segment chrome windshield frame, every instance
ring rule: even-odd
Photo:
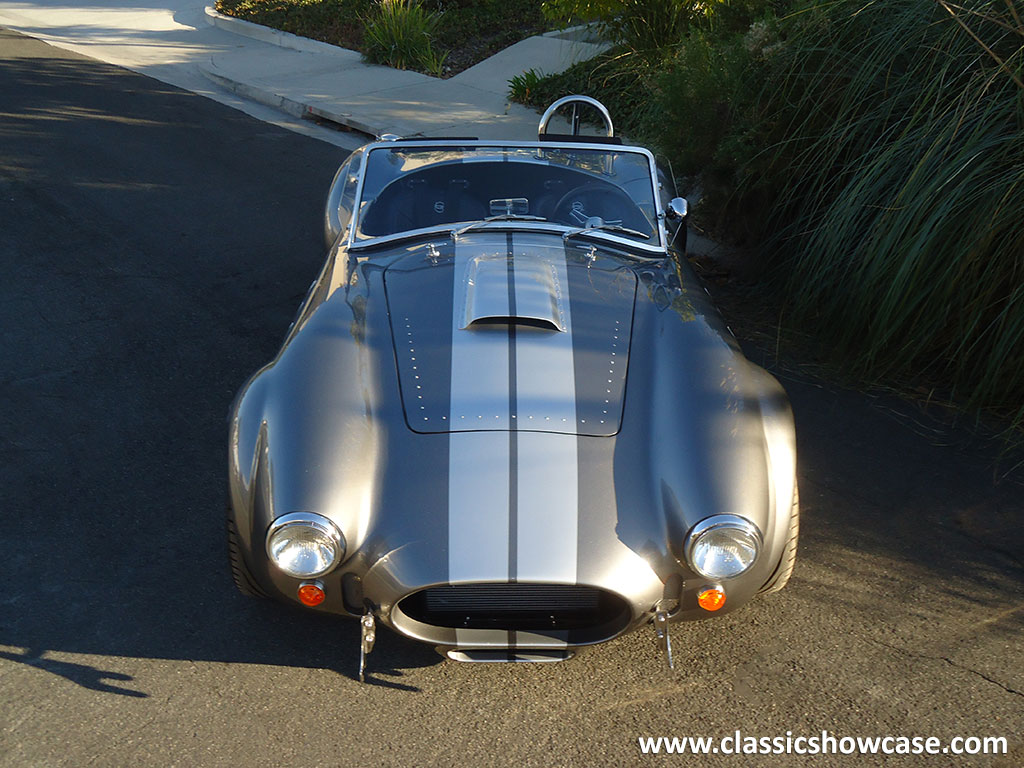
[[[658,243],[646,243],[623,235],[597,229],[585,233],[585,237],[592,237],[618,247],[634,248],[644,252],[644,258],[663,258],[669,253],[665,216],[658,187],[657,165],[653,154],[646,148],[628,145],[574,142],[469,140],[420,138],[372,142],[362,147],[364,154],[354,205],[353,225],[349,229],[346,246],[349,251],[360,251],[391,243],[437,234],[451,235],[455,230],[479,220],[456,222],[384,235],[357,241],[355,237],[361,213],[365,180],[371,153],[378,149],[412,148],[465,149],[470,152],[479,149],[503,150],[509,149],[585,151],[604,151],[640,155],[646,158],[650,174],[652,199],[654,203]],[[554,222],[494,221],[473,231],[486,231],[492,229],[526,228],[543,231],[547,230],[560,235],[580,228]]]

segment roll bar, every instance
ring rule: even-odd
[[[570,95],[561,98],[552,103],[545,111],[542,116],[538,128],[538,139],[547,133],[548,123],[553,115],[561,108],[566,105],[572,104],[571,124],[573,136],[579,136],[580,121],[578,105],[588,105],[596,109],[601,115],[605,124],[607,138],[614,138],[614,129],[610,114],[605,106],[600,102],[592,97],[581,95]]]

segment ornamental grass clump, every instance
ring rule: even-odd
[[[760,209],[761,235],[769,244],[786,289],[787,310],[810,323],[849,369],[876,379],[898,377],[976,407],[998,409],[1024,424],[1024,27],[1022,0],[890,0],[886,2],[838,1],[810,4],[784,25],[785,46],[774,54],[758,107],[761,149],[741,172],[737,208],[750,200],[773,201]]]
[[[442,76],[447,52],[439,53],[433,49],[432,41],[442,17],[442,12],[429,12],[416,0],[380,0],[373,12],[364,19],[363,55],[368,61],[401,69],[419,70],[438,77]]]

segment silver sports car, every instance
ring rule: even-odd
[[[798,525],[794,426],[786,395],[775,379],[745,359],[684,257],[686,207],[647,149],[622,145],[603,106],[588,97],[566,97],[544,113],[537,142],[383,138],[354,152],[339,170],[329,192],[324,229],[330,251],[276,357],[247,381],[230,414],[228,532],[230,561],[238,589],[361,621],[360,676],[379,623],[461,661],[551,661],[649,624],[671,663],[668,624],[719,616],[786,584],[794,566]],[[602,114],[606,137],[579,136],[576,110],[587,103]],[[552,135],[547,123],[564,104],[573,109],[572,134]]]

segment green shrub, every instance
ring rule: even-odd
[[[707,226],[731,240],[742,242],[751,239],[751,230],[761,236],[761,224],[771,185],[755,185],[746,190],[740,205],[733,195],[741,179],[752,176],[765,165],[771,124],[762,111],[762,98],[771,91],[774,72],[784,69],[779,59],[785,44],[778,21],[770,14],[750,23],[749,16],[741,17],[748,23],[738,32],[728,25],[706,30],[694,30],[664,63],[654,89],[662,117],[656,142],[683,174],[701,176],[704,195],[699,215]]]
[[[432,48],[432,39],[442,17],[441,12],[430,12],[423,8],[417,0],[381,0],[374,12],[364,19],[363,55],[368,61],[401,69],[417,69],[438,76],[442,74],[446,53],[439,54]]]
[[[747,121],[753,83],[760,82],[751,71],[766,54],[748,50],[751,22],[789,6],[792,0],[670,0],[643,2],[556,0],[545,4],[545,12],[566,23],[574,19],[599,19],[609,31],[609,18],[617,18],[622,30],[630,16],[656,18],[650,7],[658,7],[662,16],[673,14],[686,19],[653,50],[636,50],[649,39],[621,35],[616,48],[610,53],[580,64],[561,75],[539,79],[529,73],[513,79],[512,98],[540,107],[566,93],[582,93],[596,97],[610,107],[619,132],[650,145],[671,158],[673,169],[687,175],[702,174],[705,196],[714,202],[727,197],[735,185],[735,167],[749,158],[741,131],[735,138],[732,131]],[[757,22],[754,29],[768,29],[769,22]]]
[[[694,0],[549,0],[543,4],[544,13],[550,18],[563,25],[583,21],[596,21],[605,38],[634,52],[658,55],[665,49],[679,42],[703,4]]]
[[[586,21],[596,22],[605,38],[633,53],[639,53],[649,58],[661,59],[681,42],[691,28],[719,29],[725,31],[742,31],[755,19],[772,10],[789,4],[788,0],[548,0],[542,4],[545,15],[562,25]]]
[[[545,76],[541,73],[532,68],[518,75],[514,76],[509,80],[509,93],[512,99],[519,102],[528,104],[532,102],[534,96],[544,85]]]
[[[655,143],[659,119],[658,106],[651,88],[658,67],[645,59],[616,50],[577,64],[564,72],[553,76],[541,76],[532,70],[510,79],[510,94],[516,100],[542,110],[559,97],[574,94],[589,95],[601,101],[610,111],[617,135],[625,134],[635,141],[651,144]]]
[[[664,71],[658,79],[660,104],[665,118],[660,130],[660,144],[673,156],[685,173],[708,172],[716,164],[718,148],[733,126],[733,118],[743,80],[745,62],[742,51],[735,41],[694,31],[666,63]]]

